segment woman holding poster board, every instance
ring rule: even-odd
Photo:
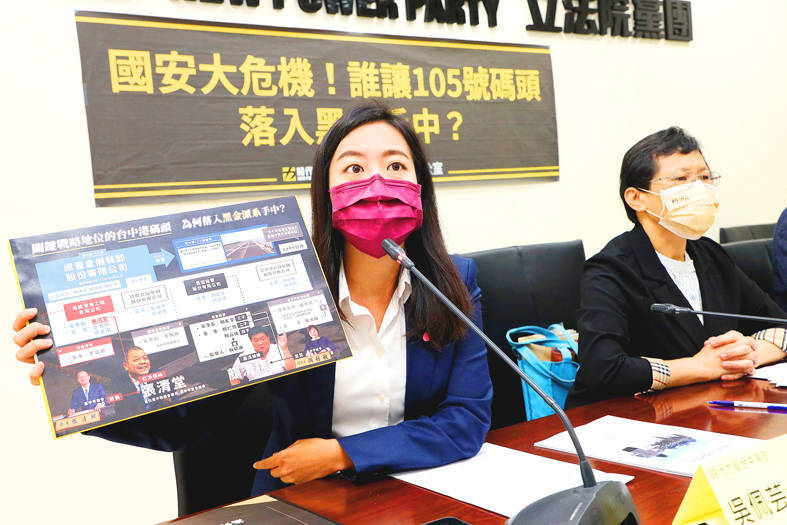
[[[470,457],[479,450],[490,424],[492,390],[487,368],[485,344],[475,335],[468,332],[428,290],[382,251],[381,241],[388,237],[403,245],[416,266],[474,321],[480,324],[480,291],[475,281],[476,269],[471,260],[447,255],[439,225],[433,184],[422,146],[410,124],[379,104],[365,104],[352,109],[330,128],[315,156],[311,185],[313,242],[344,325],[353,354],[351,358],[272,381],[268,384],[274,398],[273,429],[258,463],[251,494],[260,494],[290,483],[300,483],[341,471],[359,477],[400,470],[430,467]],[[140,418],[93,431],[94,435],[138,445],[172,449],[182,444],[167,440],[167,428],[152,428]],[[18,360],[32,363],[35,353],[52,345],[51,338],[32,339],[48,333],[50,328],[35,321],[25,326],[37,313],[26,309],[14,321]],[[173,425],[189,416],[189,405],[172,410]],[[41,362],[30,369],[31,381],[36,384],[44,371]]]

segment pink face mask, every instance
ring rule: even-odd
[[[400,245],[411,232],[421,227],[423,218],[420,193],[421,186],[408,181],[382,178],[378,173],[367,179],[343,183],[330,189],[332,204],[332,217],[333,227],[342,233],[355,248],[373,257],[379,258],[386,255],[380,244],[386,238],[390,238]]]

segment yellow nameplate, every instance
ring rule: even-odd
[[[101,420],[98,408],[91,411],[71,416],[65,417],[54,422],[56,431],[64,430],[70,428],[77,427],[96,422]]]
[[[324,351],[317,354],[312,355],[294,359],[296,368],[298,368],[330,360],[332,357],[332,353],[329,351]]]
[[[672,525],[719,524],[787,524],[787,433],[751,447],[706,461],[700,464],[674,519]]]

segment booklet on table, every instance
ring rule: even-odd
[[[691,477],[696,471],[699,463],[713,457],[755,444],[761,440],[757,439],[686,428],[639,421],[608,415],[576,428],[577,435],[587,456],[607,461]],[[575,452],[567,433],[563,432],[535,444],[535,446],[571,453]]]

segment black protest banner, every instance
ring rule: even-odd
[[[558,152],[550,51],[544,47],[288,29],[99,13],[78,12],[76,16],[84,81],[96,204],[102,206],[276,190],[305,189],[310,185],[313,152],[333,122],[354,105],[366,99],[380,99],[411,122],[428,149],[431,172],[437,181],[476,181],[531,178],[558,178]]]

